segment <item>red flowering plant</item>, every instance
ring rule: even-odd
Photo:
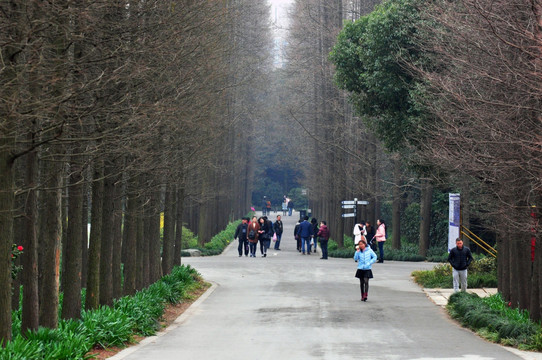
[[[11,271],[12,275],[12,278],[15,279],[17,275],[22,269],[22,265],[20,265],[16,264],[16,259],[22,254],[24,249],[23,246],[14,244],[13,243],[11,256],[12,262],[12,267]]]

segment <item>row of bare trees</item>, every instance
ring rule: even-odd
[[[61,304],[63,318],[79,318],[83,306],[88,309],[111,304],[115,298],[133,293],[155,281],[181,262],[182,225],[186,224],[197,233],[203,245],[229,221],[247,212],[252,172],[250,159],[252,122],[258,109],[269,60],[268,8],[264,1],[227,0],[210,2],[193,0],[173,1],[63,1],[7,0],[0,3],[0,339],[11,339],[12,286],[18,289],[19,279],[12,284],[10,253],[13,243],[24,245],[23,270],[19,275],[23,290],[23,331],[41,326],[54,328],[59,323],[56,315]],[[81,288],[86,288],[86,304],[81,304]],[[163,216],[163,240],[160,233],[161,212]],[[59,304],[60,290],[63,294],[63,303]]]
[[[298,0],[293,3],[289,60],[286,71],[290,71],[288,89],[291,93],[289,119],[300,124],[303,129],[299,162],[304,168],[313,214],[330,221],[333,239],[342,240],[342,229],[351,232],[351,224],[337,217],[339,201],[356,197],[372,202],[360,217],[371,220],[380,215],[383,199],[391,199],[393,205],[392,218],[394,248],[401,246],[400,213],[406,188],[414,186],[420,194],[420,253],[424,256],[430,243],[428,225],[433,187],[462,192],[463,224],[473,219],[497,234],[499,288],[505,298],[521,308],[529,310],[535,320],[542,316],[542,286],[538,215],[542,191],[541,151],[542,125],[540,103],[540,68],[542,41],[542,4],[538,1],[523,0],[505,1],[386,1],[395,3],[382,9],[372,20],[383,25],[395,24],[381,31],[403,43],[407,47],[390,49],[387,60],[396,55],[397,71],[414,86],[408,89],[409,102],[420,105],[411,108],[414,122],[409,123],[411,133],[393,138],[375,138],[372,134],[386,127],[404,125],[399,121],[392,122],[372,109],[361,119],[353,115],[346,96],[332,86],[333,71],[327,58],[344,19],[355,20],[372,10],[376,2],[359,0],[338,1]],[[385,18],[385,11],[395,11],[402,6],[406,9],[400,16]],[[368,93],[358,90],[353,101],[365,101]],[[398,152],[389,139],[406,144]],[[373,107],[386,112],[386,102]],[[391,151],[384,154],[380,140]],[[353,60],[360,54],[352,51]],[[405,81],[396,87],[407,86]]]
[[[285,117],[302,128],[301,141],[295,142],[302,146],[298,161],[305,173],[305,183],[308,189],[312,213],[320,219],[325,219],[330,223],[331,237],[342,245],[344,235],[352,236],[353,218],[341,218],[341,200],[369,200],[369,205],[360,207],[358,220],[365,219],[374,223],[381,214],[380,209],[386,192],[399,186],[382,186],[383,174],[391,173],[390,158],[384,152],[380,143],[367,128],[360,118],[355,115],[345,93],[337,88],[333,81],[334,71],[329,58],[329,54],[342,27],[344,19],[354,20],[372,11],[377,1],[356,0],[352,1],[344,1],[296,0],[292,6],[287,65],[284,70],[288,75],[287,91],[291,93]],[[397,217],[394,221],[394,238],[399,239],[399,207],[396,208]]]
[[[470,200],[476,199],[478,216],[483,219],[485,226],[495,229],[497,235],[499,289],[503,296],[515,306],[529,310],[532,318],[538,320],[542,317],[542,253],[540,246],[539,208],[542,200],[542,135],[541,80],[540,67],[542,59],[542,2],[526,0],[500,1],[480,1],[463,0],[454,2],[436,2],[423,10],[425,22],[419,25],[419,45],[431,56],[434,66],[425,68],[409,64],[429,86],[427,92],[419,99],[438,121],[426,124],[423,129],[429,134],[422,150],[428,161],[452,174]],[[433,24],[429,30],[422,24]]]

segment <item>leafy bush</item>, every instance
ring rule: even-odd
[[[88,352],[95,346],[119,346],[132,341],[134,333],[145,335],[153,335],[160,327],[159,321],[162,316],[166,303],[176,303],[187,296],[186,294],[197,286],[198,273],[190,266],[182,266],[173,268],[172,273],[164,277],[154,284],[132,296],[127,296],[116,301],[113,307],[101,307],[95,310],[83,311],[81,320],[60,320],[58,329],[41,328],[34,332],[29,332],[24,335],[20,333],[20,309],[14,311],[12,316],[14,320],[13,333],[13,340],[0,347],[0,360],[6,359],[87,359],[93,357]]]
[[[212,237],[209,242],[205,243],[204,248],[210,250],[219,251],[220,254],[224,249],[232,240],[234,236],[236,228],[241,221],[237,219],[237,221],[230,223],[224,230]]]
[[[497,277],[495,259],[493,258],[481,258],[481,259],[473,261],[469,267],[467,280],[469,288],[480,288],[484,287],[493,288],[497,287]],[[432,270],[414,271],[412,274],[415,282],[427,288],[452,288],[452,267],[448,263],[444,263],[435,266]]]
[[[465,292],[459,292],[451,295],[447,308],[451,316],[459,320],[463,325],[476,331],[486,338],[507,345],[511,345],[531,350],[542,350],[540,339],[542,335],[542,329],[539,324],[534,323],[529,320],[529,316],[527,312],[514,309],[510,309],[502,298],[500,293],[483,299],[474,294],[470,294]]]
[[[181,248],[184,249],[192,249],[197,247],[198,243],[198,239],[191,230],[183,226],[182,229],[182,239]]]
[[[337,250],[339,247],[337,242],[332,239],[329,239],[328,242],[328,252]]]

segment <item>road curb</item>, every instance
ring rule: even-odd
[[[124,359],[138,350],[143,347],[156,341],[160,337],[175,329],[185,322],[188,318],[196,312],[200,304],[211,295],[218,286],[216,283],[211,282],[211,287],[204,293],[193,303],[176,319],[175,319],[171,325],[157,333],[157,334],[153,336],[147,337],[142,340],[137,344],[129,347],[125,349],[113,356],[107,359],[114,360],[119,360]]]

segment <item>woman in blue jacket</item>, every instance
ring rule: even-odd
[[[359,248],[356,252],[354,256],[354,260],[357,261],[357,270],[355,276],[360,279],[361,301],[367,301],[368,292],[369,286],[369,279],[374,277],[373,276],[371,268],[372,264],[377,261],[377,257],[374,251],[369,247],[367,245],[366,241],[362,238],[358,244]]]

